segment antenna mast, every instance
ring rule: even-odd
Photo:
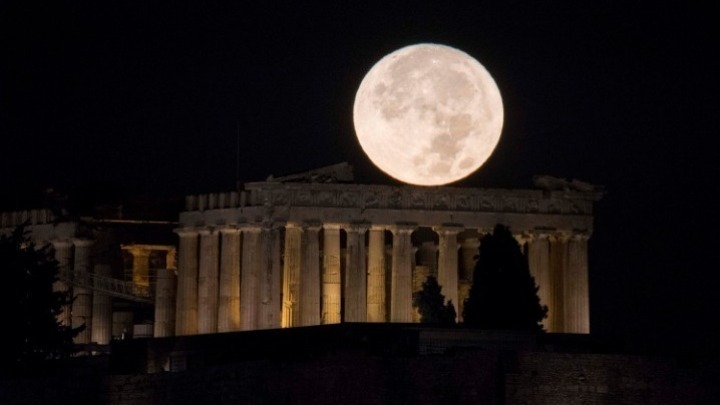
[[[236,190],[240,190],[240,123],[237,119],[236,132],[236,186]]]

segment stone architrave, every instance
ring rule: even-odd
[[[178,273],[176,299],[176,314],[175,333],[177,336],[188,335],[198,334],[198,232],[193,229],[177,229],[175,232],[179,235],[179,248]]]
[[[261,295],[260,290],[261,286],[260,273],[260,260],[262,244],[261,236],[262,228],[258,225],[246,225],[241,228],[242,232],[242,259],[241,278],[240,309],[241,313],[240,317],[242,330],[254,330],[258,328],[258,320],[260,300]]]
[[[198,283],[198,333],[202,334],[213,333],[217,333],[218,313],[218,252],[219,248],[218,239],[218,232],[211,229],[204,229],[200,231],[200,253]]]
[[[320,272],[319,232],[321,228],[320,223],[307,223],[303,225],[304,231],[302,241],[302,266],[300,270],[300,295],[299,299],[300,313],[300,326],[320,325],[320,282],[321,284]]]
[[[92,327],[92,290],[86,287],[79,287],[79,285],[88,286],[90,282],[91,256],[91,249],[94,241],[87,239],[73,239],[73,243],[75,247],[73,278],[75,286],[73,291],[75,298],[72,304],[72,317],[71,319],[72,327],[75,328],[85,325],[85,329],[78,334],[74,339],[74,343],[83,344],[90,343]]]
[[[53,240],[52,243],[54,250],[55,259],[57,259],[59,275],[58,280],[53,283],[53,291],[58,292],[69,293],[69,282],[72,275],[71,267],[72,259],[72,241],[64,239],[62,240]],[[64,326],[71,326],[71,305],[64,305],[62,308],[62,313],[57,317],[60,324]]]
[[[261,254],[259,258],[260,277],[260,303],[258,324],[258,328],[263,329],[279,328],[281,325],[281,286],[280,239],[280,233],[277,227],[271,225],[267,225],[262,228],[261,237]]]
[[[301,227],[295,224],[288,223],[285,228],[285,232],[283,274],[283,293],[282,316],[282,327],[289,327],[298,326],[300,321],[299,318],[300,313],[298,300],[299,296],[299,281],[302,256],[301,257],[302,234],[303,232]]]
[[[439,238],[438,282],[442,289],[441,292],[445,297],[446,303],[451,301],[457,312],[458,306],[458,252],[459,246],[457,240],[457,236],[463,229],[458,226],[441,226],[434,229],[438,234]]]
[[[112,335],[112,297],[105,293],[96,290],[93,296],[92,311],[92,327],[91,342],[102,345],[106,345],[110,343]],[[111,277],[111,266],[107,264],[96,264],[94,267],[94,274],[106,278]],[[99,281],[95,279],[96,287]]]
[[[350,224],[345,227],[347,235],[346,262],[346,267],[345,318],[345,322],[367,322],[367,278],[365,244],[365,233],[368,228],[365,224]]]
[[[367,322],[387,322],[386,283],[385,242],[384,227],[375,226],[371,226],[368,232],[368,255],[367,260],[368,264],[367,295]]]
[[[567,272],[568,260],[568,233],[560,232],[550,236],[550,259],[552,294],[552,307],[549,307],[548,313],[552,312],[552,323],[547,323],[550,325],[549,332],[562,333],[566,332],[564,317],[565,310],[564,293],[564,289],[565,273]]]
[[[587,244],[588,236],[584,234],[576,233],[569,238],[567,251],[568,255],[567,266],[564,276],[564,309],[565,333],[582,333],[586,334],[590,333],[589,310],[588,277],[588,267]]]
[[[153,330],[153,337],[164,337],[173,336],[175,331],[175,311],[176,289],[177,278],[175,269],[169,268],[157,270],[157,277],[155,297],[155,320]]]
[[[322,288],[322,316],[321,320],[322,324],[332,324],[341,322],[341,308],[342,288],[340,254],[340,225],[336,224],[323,224],[323,265]]]
[[[404,225],[398,225],[391,228],[393,235],[392,273],[391,292],[391,305],[390,322],[412,322],[412,279],[413,257],[413,248],[411,239],[411,235],[416,226]]]
[[[221,252],[218,296],[218,332],[232,332],[240,330],[240,247],[240,229],[226,227],[220,229],[221,237]]]
[[[553,332],[554,326],[555,309],[554,300],[554,288],[550,266],[550,249],[549,234],[542,232],[533,232],[528,243],[528,262],[530,271],[538,287],[538,295],[540,299],[540,304],[548,307],[548,317],[542,321],[545,330]]]

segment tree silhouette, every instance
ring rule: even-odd
[[[11,234],[0,236],[0,272],[3,276],[6,289],[0,295],[0,306],[5,309],[3,345],[0,351],[0,373],[15,373],[31,369],[45,360],[69,357],[75,350],[71,339],[85,327],[73,328],[59,324],[58,318],[64,307],[72,301],[66,293],[53,291],[53,284],[58,278],[58,264],[49,245],[38,248],[26,235],[25,226],[18,226]]]
[[[497,224],[492,234],[487,234],[482,238],[478,258],[474,272],[473,283],[468,297],[465,302],[463,314],[464,322],[467,326],[490,329],[543,331],[543,327],[540,323],[547,315],[547,307],[541,305],[537,292],[538,287],[530,273],[528,263],[519,246],[508,227]]]
[[[413,293],[413,306],[417,308],[420,314],[420,323],[450,325],[455,324],[456,311],[451,300],[446,304],[444,303],[445,297],[441,293],[441,287],[438,283],[436,278],[432,276],[428,276],[426,280],[422,285],[422,289]]]

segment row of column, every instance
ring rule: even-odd
[[[548,316],[543,323],[547,331],[552,332],[577,333],[590,333],[588,277],[588,254],[587,246],[589,235],[581,233],[536,232],[528,235],[526,241],[528,245],[527,253],[530,270],[539,287],[538,294],[543,305],[547,305],[549,309]]]
[[[342,322],[414,322],[415,312],[412,306],[412,294],[423,280],[413,280],[414,271],[436,275],[430,268],[422,271],[414,265],[415,251],[410,237],[417,227],[411,224],[386,227],[364,224],[322,224],[318,222],[286,225],[282,253],[280,229],[272,226],[251,225],[213,229],[179,229],[180,245],[175,334],[181,335],[328,324]],[[551,309],[545,323],[547,331],[589,333],[589,319],[587,269],[587,236],[537,233],[525,239],[530,269],[540,287],[540,301]],[[434,250],[421,245],[421,257],[428,256],[427,263],[436,259],[436,274],[446,300],[455,304],[459,317],[472,280],[472,271],[479,241],[471,237],[459,244],[458,234],[464,230],[461,226],[442,226],[434,228],[439,240],[436,257]],[[385,230],[392,231],[393,238],[389,281],[386,274]],[[343,259],[340,242],[341,229],[346,232],[346,247]],[[322,258],[319,233],[323,231]]]
[[[112,277],[112,266],[108,263],[92,263],[94,240],[79,238],[52,240],[56,260],[59,266],[60,278],[53,285],[54,291],[69,293],[74,297],[72,303],[64,308],[58,320],[62,325],[76,328],[84,324],[86,328],[74,338],[74,342],[80,344],[96,343],[102,345],[110,343],[113,333],[113,297],[100,289],[92,289],[83,286],[92,285],[91,281],[97,284]],[[155,306],[154,337],[173,336],[175,319],[175,288],[174,249],[168,247],[166,269],[158,269],[155,293],[156,301]],[[133,284],[149,288],[149,263],[150,249],[132,249],[133,259]],[[131,324],[126,326],[133,328]]]

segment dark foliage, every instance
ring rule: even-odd
[[[6,288],[0,295],[0,306],[5,309],[5,315],[3,333],[3,345],[0,351],[0,374],[15,374],[34,369],[47,360],[69,357],[75,350],[71,339],[85,327],[73,329],[60,324],[57,317],[63,312],[63,306],[70,304],[69,294],[53,291],[53,284],[58,278],[58,264],[49,245],[39,247],[27,238],[24,226],[19,226],[11,234],[0,236],[0,272],[3,276]]]
[[[537,292],[538,287],[530,273],[528,263],[519,246],[508,227],[498,224],[492,234],[487,234],[482,238],[472,286],[468,297],[465,302],[463,315],[464,323],[468,326],[489,329],[543,331],[541,322],[547,315],[547,307],[541,305]]]
[[[455,324],[456,311],[452,302],[444,303],[445,297],[441,293],[441,287],[438,283],[436,278],[432,276],[428,276],[426,280],[423,284],[421,290],[413,293],[413,306],[417,308],[421,316],[420,323],[450,325]]]

